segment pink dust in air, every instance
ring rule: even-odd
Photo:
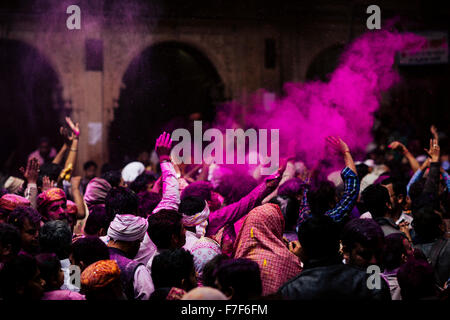
[[[365,33],[350,44],[342,55],[338,67],[330,76],[328,82],[314,81],[303,83],[288,83],[284,85],[285,95],[273,102],[268,112],[261,104],[248,105],[246,117],[247,127],[257,128],[280,129],[280,155],[299,154],[306,163],[311,165],[320,159],[329,158],[325,144],[325,138],[330,135],[339,136],[348,144],[352,151],[363,151],[372,140],[371,131],[374,121],[374,112],[378,109],[382,95],[401,79],[394,68],[396,52],[406,50],[414,52],[424,46],[425,38],[409,33],[401,33],[384,30]]]

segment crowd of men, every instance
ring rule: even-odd
[[[176,165],[171,157],[172,139],[165,132],[157,139],[154,150],[157,162],[134,161],[120,168],[104,165],[99,176],[97,164],[89,160],[84,166],[85,176],[74,175],[80,133],[79,126],[67,118],[68,129],[60,130],[66,141],[58,152],[50,147],[48,139],[42,139],[38,150],[32,153],[20,176],[11,176],[3,184],[0,196],[0,300],[216,300],[234,299],[316,300],[320,299],[381,300],[448,300],[450,278],[450,245],[446,223],[450,217],[449,192],[450,187],[448,154],[441,152],[438,130],[432,126],[430,143],[423,156],[414,155],[399,141],[392,141],[387,148],[369,152],[363,161],[355,162],[349,147],[340,137],[327,137],[328,149],[340,155],[341,171],[323,161],[308,168],[299,156],[283,159],[277,172],[270,176],[261,175],[261,165],[250,168],[226,165]]]

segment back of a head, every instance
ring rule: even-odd
[[[138,198],[136,194],[131,190],[127,188],[123,187],[117,187],[111,189],[106,197],[105,202],[106,213],[107,213],[111,221],[112,221],[116,214],[126,214],[137,215],[138,211]]]
[[[332,182],[328,181],[322,181],[317,189],[309,191],[307,196],[310,204],[311,211],[316,214],[323,214],[327,211],[333,208],[336,203],[336,188]]]
[[[304,221],[300,226],[298,232],[298,238],[304,252],[308,259],[316,259],[320,260],[325,259],[337,259],[339,254],[339,227],[330,217],[322,215],[313,215],[313,216]]]
[[[99,238],[95,236],[87,236],[89,237],[78,238],[72,245],[72,256],[76,264],[78,264],[82,262],[85,267],[91,265],[91,264],[100,260],[109,260],[109,251],[107,245]]]
[[[215,276],[220,286],[221,291],[228,296],[232,296],[232,300],[256,299],[260,298],[262,291],[262,284],[259,267],[257,263],[251,260],[243,258],[233,259],[223,261],[218,267],[215,273]]]
[[[156,181],[156,179],[154,175],[148,172],[144,172],[138,176],[128,187],[136,193],[142,192],[147,190],[149,184],[152,182]]]
[[[187,283],[191,275],[194,271],[194,267],[193,256],[187,251],[181,248],[180,249],[170,250],[165,250],[155,257],[152,263],[151,271],[155,289],[167,287],[173,287],[182,288],[183,284]]]
[[[211,200],[211,193],[213,190],[213,188],[210,182],[206,181],[197,181],[190,184],[185,188],[183,190],[180,197],[182,201],[184,199],[187,197],[194,197],[202,199],[203,201],[207,201]]]
[[[0,244],[2,248],[10,248],[10,254],[11,256],[15,256],[19,253],[21,246],[21,237],[18,228],[13,225],[6,223],[0,223]]]
[[[42,253],[35,256],[40,271],[40,275],[46,283],[46,285],[50,285],[50,281],[55,279],[55,277],[61,269],[61,264],[59,259],[57,255],[53,253]]]
[[[273,198],[268,202],[276,204],[279,206],[284,218],[285,224],[285,231],[291,231],[295,230],[296,223],[298,219],[300,206],[300,202],[296,198],[292,197],[282,196],[278,195],[278,196]]]
[[[358,179],[361,181],[369,172],[369,168],[366,164],[362,163],[356,165]]]
[[[384,268],[389,271],[395,269],[399,267],[403,264],[404,258],[407,254],[406,249],[403,242],[407,238],[401,233],[394,233],[385,237],[385,241],[382,256],[382,263]]]
[[[97,236],[103,228],[105,235],[110,223],[110,219],[106,212],[106,208],[101,205],[92,205],[89,210],[89,214],[86,220],[84,228],[84,233],[91,236]]]
[[[192,290],[186,293],[181,300],[227,300],[226,296],[223,293],[217,289],[211,287],[207,287],[203,286],[205,287],[199,287]]]
[[[38,290],[31,290],[29,283],[35,278],[38,268],[35,258],[27,254],[19,254],[10,261],[1,269],[0,274],[1,291],[0,294],[2,299],[7,300],[23,300],[40,299],[42,294],[42,288],[39,293]]]
[[[224,202],[228,205],[236,202],[240,200],[251,192],[258,184],[256,180],[251,176],[245,173],[239,172],[235,172],[226,174],[222,177],[220,183],[215,190],[218,193],[223,196]]]
[[[351,252],[355,248],[358,243],[366,249],[368,253],[372,253],[377,259],[377,263],[381,261],[381,254],[383,249],[384,243],[384,234],[381,228],[378,223],[371,219],[354,219],[346,223],[342,231],[341,239],[343,247],[345,252]]]
[[[406,185],[407,187],[407,183],[404,181],[398,178],[392,176],[388,176],[388,177],[384,179],[381,181],[381,185],[386,186],[390,184],[392,184],[394,193],[397,197],[401,195],[406,196],[407,192]]]
[[[63,168],[61,165],[52,163],[43,163],[39,168],[39,174],[37,184],[38,186],[42,186],[42,180],[44,176],[48,176],[51,181],[57,181],[60,174]]]
[[[390,203],[390,199],[389,192],[386,187],[378,184],[376,185],[371,185],[366,188],[361,194],[361,199],[364,204],[364,206],[371,214],[375,218],[384,217],[388,211],[388,207],[387,204]]]
[[[140,215],[141,216],[146,217],[152,214],[153,210],[156,208],[160,201],[161,201],[162,197],[159,193],[148,191],[145,191],[138,193],[139,202],[138,207],[138,211]]]
[[[278,194],[279,196],[288,197],[294,198],[302,194],[305,187],[305,185],[302,180],[303,179],[297,178],[291,178],[279,186],[278,190]]]
[[[202,198],[198,197],[191,196],[187,196],[181,200],[180,206],[178,211],[183,214],[190,216],[194,215],[204,210],[205,208],[205,202]]]
[[[42,253],[55,253],[61,261],[62,260],[68,258],[71,249],[72,237],[72,233],[67,223],[63,221],[57,220],[46,222],[40,231],[39,238],[39,242],[41,249]]]
[[[427,262],[423,260],[410,259],[400,267],[397,273],[397,278],[401,291],[402,300],[418,300],[424,298],[430,298],[436,296],[435,280],[432,266]]]
[[[216,287],[215,280],[215,273],[219,266],[223,261],[231,259],[230,258],[230,257],[224,254],[219,254],[206,263],[204,267],[203,268],[201,275],[202,284],[205,286],[214,287]]]
[[[83,165],[83,170],[85,170],[85,171],[92,167],[94,167],[96,170],[98,167],[97,163],[91,160],[86,162]]]
[[[174,210],[167,210],[163,209],[157,213],[153,214],[148,217],[148,227],[147,232],[152,242],[156,245],[159,250],[164,249],[170,249],[171,245],[171,241],[173,236],[177,237],[181,234],[182,226],[182,215]]]
[[[114,188],[114,187],[118,187],[121,181],[121,174],[120,170],[112,170],[104,172],[101,176],[101,178],[105,180]]]
[[[16,208],[8,215],[7,222],[15,226],[20,230],[23,228],[25,221],[27,221],[32,225],[39,225],[42,219],[41,216],[37,210],[31,207],[25,206],[20,206]]]
[[[412,226],[416,234],[422,243],[432,242],[439,238],[443,238],[444,232],[441,228],[443,221],[440,215],[434,212],[433,208],[429,206],[421,208],[417,210],[413,210],[413,217]]]

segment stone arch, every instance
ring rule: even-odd
[[[62,89],[61,80],[54,66],[40,50],[26,41],[14,38],[0,38],[0,99],[2,103],[0,107],[2,115],[0,127],[3,143],[1,165],[7,167],[6,171],[17,174],[18,167],[25,165],[26,157],[36,147],[39,136],[48,136],[53,145],[59,145],[61,138],[54,133],[58,132],[59,125],[64,116],[64,102],[62,98]],[[9,140],[10,146],[6,145]]]
[[[118,100],[118,105],[114,111],[114,116],[108,130],[109,142],[110,159],[114,162],[127,161],[114,159],[114,154],[123,154],[126,150],[119,146],[123,144],[130,149],[136,148],[141,138],[148,142],[153,143],[156,134],[160,128],[151,134],[144,132],[142,117],[147,117],[155,127],[162,125],[164,129],[170,131],[175,128],[189,126],[189,114],[200,113],[203,120],[212,121],[215,113],[213,108],[216,104],[225,101],[223,81],[214,63],[201,51],[183,41],[164,40],[166,41],[155,41],[132,59],[122,77],[122,84]],[[130,121],[137,124],[127,130],[123,129]],[[181,103],[186,110],[179,108]],[[132,135],[129,131],[136,131]]]
[[[321,50],[314,56],[312,60],[308,66],[306,73],[306,80],[320,80],[324,82],[328,80],[328,76],[332,73],[337,66],[339,62],[340,57],[344,50],[345,46],[341,43],[336,43]]]

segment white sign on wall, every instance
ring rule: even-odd
[[[425,46],[418,51],[414,53],[409,52],[405,51],[399,53],[399,65],[417,65],[440,64],[444,64],[448,63],[448,33],[439,31],[431,31],[429,32],[416,32],[417,35],[425,37],[427,40]]]
[[[89,122],[88,125],[88,141],[89,145],[95,145],[102,140],[102,123],[100,122]]]

